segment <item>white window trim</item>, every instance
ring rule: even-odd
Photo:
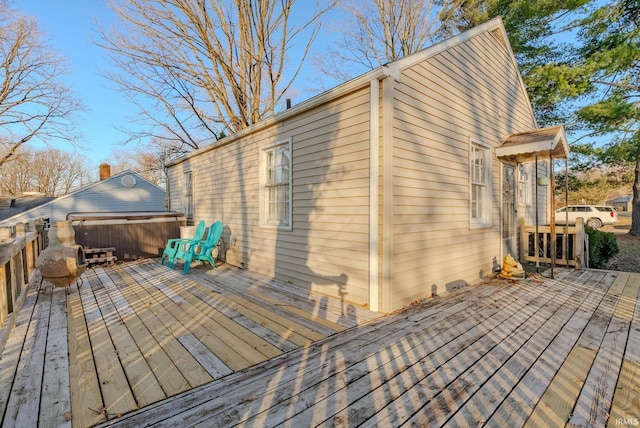
[[[280,140],[264,146],[259,149],[260,187],[260,227],[265,228],[287,231],[291,231],[293,222],[292,213],[292,141],[290,137],[289,139]],[[289,158],[289,180],[287,184],[289,188],[288,197],[288,223],[284,224],[276,224],[272,223],[267,220],[268,214],[268,199],[266,195],[267,183],[267,153],[275,149],[286,145],[288,146]]]
[[[532,205],[532,163],[519,163],[518,166],[518,205],[528,206]],[[521,172],[521,168],[524,173]]]
[[[186,217],[190,219],[194,218],[195,211],[193,189],[193,170],[189,170],[183,172],[183,187],[184,191],[183,206],[183,211]]]
[[[472,139],[469,139],[469,160],[468,164],[469,180],[469,220],[471,229],[492,227],[491,215],[492,209],[492,157],[491,146]],[[486,185],[483,195],[483,211],[481,219],[473,218],[473,167],[472,160],[474,146],[482,149],[485,156],[484,163],[484,178]]]

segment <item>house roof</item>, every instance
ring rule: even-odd
[[[551,157],[554,159],[562,159],[568,157],[569,149],[565,132],[563,126],[554,126],[510,135],[500,147],[496,148],[496,153],[497,157],[521,163],[534,161],[537,155],[539,159],[543,159]]]
[[[632,200],[632,196],[630,195],[621,197],[608,201],[608,203],[627,203],[631,201]]]
[[[11,205],[0,210],[0,221],[2,221],[42,205],[55,199],[54,197],[31,196],[13,196],[8,200],[12,201]]]
[[[390,77],[399,82],[402,71],[410,67],[451,48],[467,41],[481,34],[490,33],[500,41],[510,54],[513,64],[517,68],[515,57],[512,50],[501,18],[497,17],[465,32],[433,45],[411,55],[381,66],[313,97],[297,105],[278,113],[272,117],[261,121],[209,145],[184,155],[167,163],[168,167],[178,164],[198,155],[235,142],[261,129],[295,116],[329,101],[368,85],[373,81]],[[529,100],[522,78],[518,74],[522,92],[525,98]],[[533,118],[535,117],[530,102],[527,102]]]
[[[0,222],[10,224],[12,218],[39,208],[53,204],[58,201],[66,199],[106,182],[111,181],[120,180],[123,186],[127,187],[131,187],[131,176],[134,176],[135,180],[142,180],[164,192],[166,191],[138,174],[128,169],[102,180],[92,183],[77,189],[75,191],[59,197],[41,197],[37,198],[31,197],[29,198],[25,197],[25,203],[23,208],[19,210],[16,209],[18,202],[18,198],[14,203],[14,207],[7,210],[0,210]]]

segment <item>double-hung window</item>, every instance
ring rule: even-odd
[[[194,209],[193,188],[193,176],[191,171],[189,171],[184,174],[184,195],[183,210],[188,222],[191,224],[193,220]]]
[[[267,227],[272,227],[281,229],[290,230],[292,224],[291,215],[291,141],[287,140],[261,149],[261,225]]]
[[[491,191],[490,174],[490,148],[471,141],[470,149],[470,227],[481,227],[490,226]]]
[[[531,164],[524,164],[520,163],[518,169],[518,200],[519,204],[524,205],[531,205],[531,188],[532,184],[531,179]]]

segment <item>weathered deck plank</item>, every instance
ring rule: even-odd
[[[412,384],[404,374],[393,382],[393,394],[402,394],[400,399],[396,400],[368,421],[364,426],[387,425],[399,426],[404,423],[421,425],[426,423],[441,425],[485,382],[487,378],[501,367],[501,362],[508,358],[509,353],[501,348],[502,343],[512,337],[515,332],[519,332],[526,337],[530,337],[540,323],[549,318],[550,314],[549,309],[557,308],[567,301],[573,292],[566,288],[553,287],[553,282],[551,287],[541,287],[526,294],[524,298],[503,307],[493,316],[475,327],[470,340],[462,338],[465,351],[453,355],[445,349],[440,350],[443,356],[431,361],[432,371],[425,373],[423,378],[414,379]],[[447,360],[446,355],[452,356]]]
[[[118,308],[125,323],[134,324],[128,327],[139,348],[144,349],[150,346],[154,349],[162,349],[169,360],[159,361],[159,365],[154,371],[164,392],[169,396],[213,380],[194,358],[178,341],[150,310],[148,305],[144,304],[144,296],[137,292],[138,288],[132,278],[122,274],[122,269],[110,269],[111,275],[122,284],[121,289],[117,287],[113,280],[107,273],[103,272],[102,280],[105,287],[114,302],[119,302]],[[175,367],[175,370],[170,370],[165,364],[171,367]],[[150,377],[151,382],[154,377]]]
[[[504,364],[487,380],[481,386],[457,413],[453,415],[449,422],[459,426],[473,426],[485,423],[501,403],[500,397],[505,397],[511,392],[517,383],[521,381],[537,359],[541,351],[547,347],[557,334],[557,326],[565,325],[569,319],[587,300],[592,294],[595,289],[577,288],[572,288],[572,293],[567,302],[556,309],[530,337],[522,332],[516,332],[516,339],[507,344],[508,355],[504,359]],[[579,279],[584,279],[591,276],[592,272],[585,272]],[[561,278],[559,282],[561,286],[566,283]]]
[[[640,286],[640,282],[633,280],[640,276],[628,274],[621,274],[618,278],[624,278],[626,284],[619,298],[615,309],[588,375],[585,379],[584,385],[573,409],[569,421],[569,425],[580,426],[605,426],[608,418],[616,384],[619,377],[622,364],[635,304]]]
[[[602,344],[620,295],[626,286],[628,275],[618,275],[615,280],[589,320],[575,345],[571,350],[526,422],[525,426],[535,427],[565,424],[570,418],[586,379],[590,372],[598,350]]]
[[[5,419],[11,421],[17,426],[37,426],[41,396],[42,381],[44,369],[46,344],[51,305],[52,285],[44,285],[37,291],[38,297],[29,325],[13,385],[11,394],[6,408]]]
[[[118,356],[118,352],[115,347],[95,296],[92,291],[92,287],[102,287],[95,275],[87,275],[90,287],[80,287],[80,296],[89,334],[92,352],[104,404],[104,412],[108,417],[120,415],[133,410],[138,407]]]
[[[52,426],[61,427],[71,427],[71,406],[68,352],[66,302],[66,289],[54,287],[51,291],[52,297],[50,312],[50,317],[45,354],[45,360],[42,387],[39,420],[52,422]]]
[[[106,426],[290,426],[341,425],[520,426],[529,425],[612,426],[635,420],[640,412],[640,275],[613,272],[558,270],[554,281],[543,277],[514,282],[489,279],[377,320],[335,299],[320,299],[281,283],[221,265],[217,270],[195,268],[190,276],[166,268],[154,260],[86,271],[83,286],[64,289],[30,287],[15,329],[21,336],[10,336],[0,360],[0,399],[4,425],[65,426],[84,427],[102,423]],[[150,395],[143,391],[140,374],[147,376]],[[27,389],[36,402],[21,398]],[[63,338],[67,330],[68,362]],[[162,380],[161,365],[169,374]],[[42,352],[26,351],[42,347]]]
[[[586,297],[584,290],[566,286],[560,281],[550,282],[550,287],[541,295],[525,307],[517,317],[512,317],[507,324],[502,324],[500,329],[506,329],[504,337],[498,341],[500,337],[490,338],[495,342],[494,346],[473,364],[467,367],[461,367],[464,371],[452,382],[409,419],[409,424],[432,423],[443,425],[451,420],[454,415],[459,417],[452,420],[459,421],[466,418],[464,413],[474,407],[469,401],[473,398],[480,399],[488,397],[478,393],[483,386],[498,384],[495,378],[499,376],[503,378],[509,376],[508,381],[512,382],[516,380],[516,373],[523,373],[523,363],[532,355],[536,355],[536,344],[540,348],[551,339],[550,335],[544,336],[545,326],[550,330],[564,322],[571,316]],[[468,423],[472,426],[483,422],[489,415],[488,410],[492,408],[491,403],[480,403],[476,401],[476,408],[481,408],[484,413]],[[515,364],[509,364],[510,359],[518,354],[522,358]],[[519,325],[513,324],[521,320]]]
[[[315,303],[307,299],[301,301],[299,297],[295,299],[285,293],[276,293],[270,288],[266,289],[255,287],[255,283],[249,285],[243,281],[237,281],[231,284],[216,280],[210,275],[199,275],[198,278],[205,278],[208,291],[213,291],[218,294],[222,293],[227,294],[238,294],[242,293],[242,299],[250,304],[267,307],[270,311],[278,313],[289,322],[294,322],[324,336],[332,334],[338,331],[342,331],[347,327],[344,327],[336,321],[330,321],[314,313]],[[328,317],[326,311],[323,316]],[[331,315],[338,317],[336,313]]]
[[[32,286],[27,290],[27,294],[23,308],[18,315],[16,320],[16,324],[4,347],[0,364],[0,409],[5,416],[7,410],[7,406],[12,392],[12,387],[22,352],[27,336],[27,332],[30,326],[31,319],[35,310],[37,301],[39,295],[37,286]]]
[[[210,335],[214,336],[242,359],[244,365],[238,368],[243,368],[264,361],[267,356],[261,351],[266,347],[268,355],[274,356],[268,343],[253,333],[236,323],[230,322],[225,316],[220,316],[191,293],[184,289],[190,285],[188,280],[184,279],[180,282],[173,282],[166,280],[155,282],[156,287],[171,300],[179,304],[192,320],[197,320]],[[217,354],[217,350],[213,347],[212,351]],[[228,366],[232,362],[225,361]]]
[[[624,295],[624,299],[628,299],[620,311],[616,310],[615,316],[630,321],[629,333],[618,380],[616,386],[608,422],[608,427],[620,426],[624,422],[630,422],[640,420],[640,346],[629,346],[629,344],[640,344],[640,299],[632,300],[630,295]],[[633,274],[628,282],[637,289],[640,279],[640,274]]]
[[[92,284],[92,289],[104,321],[134,397],[139,406],[143,406],[167,397],[163,390],[163,378],[157,379],[155,375],[161,364],[167,361],[154,361],[153,355],[144,355],[145,350],[153,346],[153,337],[146,332],[140,331],[140,323],[133,311],[120,302],[117,307],[107,294],[104,275],[97,268],[94,272],[96,278],[92,278],[91,273],[88,275]],[[136,341],[142,335],[144,343],[140,347]],[[182,379],[175,383],[183,386],[186,382]],[[95,281],[97,278],[100,283],[99,287]]]
[[[240,376],[230,376],[194,394],[186,394],[171,404],[185,410],[174,418],[166,416],[172,411],[168,404],[151,409],[134,422],[152,421],[159,426],[171,426],[176,423],[193,424],[200,422],[230,426],[237,424],[259,413],[264,405],[266,413],[278,411],[269,407],[269,403],[281,403],[295,407],[295,402],[300,402],[304,409],[309,400],[298,400],[298,395],[305,391],[312,391],[336,366],[356,364],[369,352],[373,352],[395,340],[396,336],[410,335],[427,330],[439,341],[446,340],[442,333],[473,315],[478,308],[492,307],[498,301],[517,299],[507,297],[515,293],[525,294],[523,290],[505,288],[500,290],[488,289],[474,294],[467,290],[460,290],[458,295],[469,296],[465,301],[445,300],[420,313],[414,313],[400,326],[388,319],[378,321],[349,335],[336,335],[334,340],[327,340],[271,361],[270,368]],[[449,319],[450,325],[446,327],[438,325],[442,319]],[[233,397],[227,396],[226,391],[233,386]],[[263,385],[259,392],[254,389],[256,384]],[[394,356],[385,354],[381,357],[391,358]],[[429,326],[439,327],[430,331]],[[234,401],[235,405],[230,405],[230,400]]]
[[[585,286],[597,289],[590,294],[586,300],[571,317],[566,324],[556,327],[555,336],[546,348],[540,350],[534,363],[524,376],[500,404],[494,413],[487,421],[487,425],[505,427],[522,426],[525,422],[542,396],[561,364],[567,357],[593,314],[595,308],[599,306],[614,280],[615,275],[607,275],[603,272],[597,272],[584,281]]]
[[[204,270],[194,269],[194,273],[200,278],[206,278],[206,284],[212,283],[224,288],[229,292],[233,291],[247,293],[251,291],[259,290],[286,303],[293,304],[311,314],[342,325],[348,328],[356,326],[376,318],[377,314],[364,308],[335,299],[326,297],[312,291],[305,290],[276,280],[257,275],[247,271],[240,276],[234,275],[227,265],[223,265],[214,270]]]
[[[69,293],[67,297],[67,317],[69,361],[69,377],[75,381],[70,382],[70,388],[72,421],[75,426],[84,427],[95,425],[106,420],[106,412],[102,398],[99,381],[90,343],[89,335],[78,287],[69,287]]]
[[[154,281],[146,279],[142,280],[140,284],[150,295],[155,301],[151,305],[158,304],[176,319],[183,320],[188,323],[188,330],[196,337],[229,368],[233,371],[236,371],[251,365],[248,360],[231,346],[219,338],[215,333],[215,326],[208,322],[208,318],[202,314],[197,312],[186,301],[170,291],[164,284],[158,284],[154,277]]]
[[[133,284],[129,282],[133,280],[137,281],[142,285],[146,281],[134,270],[123,269],[121,270],[116,270],[116,273],[128,272],[128,275],[119,275],[122,280],[126,284],[130,284],[132,289],[132,300],[136,300],[136,305],[144,305],[177,340],[190,352],[193,357],[208,374],[213,378],[217,378],[232,373],[232,370],[225,365],[201,342],[191,333],[189,329],[184,323],[190,323],[190,320],[180,320],[160,305],[154,304],[156,302],[152,295],[147,292],[143,287],[138,288]],[[203,375],[203,380],[208,381],[207,377]],[[187,378],[193,377],[188,374]]]

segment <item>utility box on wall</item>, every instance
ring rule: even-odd
[[[119,213],[70,213],[67,218],[71,220],[76,233],[75,242],[85,248],[97,248],[114,247],[116,259],[121,261],[160,257],[168,239],[180,237],[180,227],[186,225],[186,218],[182,213],[172,212],[123,212]]]

